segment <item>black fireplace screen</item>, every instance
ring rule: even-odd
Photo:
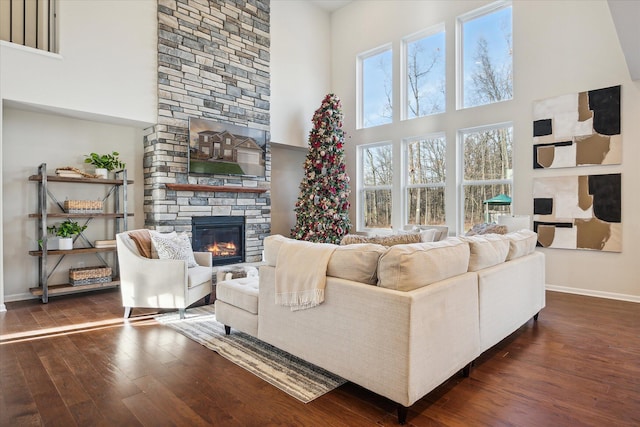
[[[193,250],[202,252],[207,251],[212,253],[214,266],[244,262],[245,258],[245,226],[244,217],[232,216],[215,216],[211,217],[192,217],[192,244]]]

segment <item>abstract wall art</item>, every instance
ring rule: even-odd
[[[612,174],[569,176],[536,178],[533,183],[534,211],[534,229],[538,234],[538,245],[546,248],[579,249],[613,252],[622,252],[621,203],[621,174]]]
[[[560,96],[534,102],[533,109],[533,168],[558,168],[582,166],[620,164],[622,159],[621,116],[620,97],[621,85]]]

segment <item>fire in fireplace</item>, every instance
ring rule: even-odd
[[[213,261],[213,265],[216,266],[244,262],[245,258],[245,222],[244,217],[236,216],[214,216],[210,217],[192,217],[192,246],[194,251],[208,251],[212,253]]]

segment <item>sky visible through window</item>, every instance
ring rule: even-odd
[[[506,7],[467,21],[463,23],[462,39],[463,55],[463,83],[464,107],[468,107],[486,104],[494,101],[487,101],[487,97],[479,96],[477,92],[483,92],[487,88],[479,87],[473,78],[474,73],[485,71],[482,61],[479,57],[479,46],[482,40],[486,41],[486,50],[489,61],[496,73],[504,79],[508,78],[510,87],[503,91],[504,99],[511,99],[511,80],[512,46],[511,42],[512,26],[512,7]]]
[[[462,64],[463,94],[463,108],[470,107],[512,98],[512,46],[511,42],[512,30],[512,7],[508,6],[463,22],[462,40],[463,52]],[[362,59],[362,85],[363,91],[362,108],[362,124],[364,128],[391,123],[393,119],[392,92],[393,83],[392,63],[395,59],[391,49],[384,51]],[[407,96],[407,119],[446,111],[444,86],[446,58],[444,48],[445,31],[408,43],[408,56],[412,49],[419,48],[424,52],[424,62],[433,57],[435,52],[440,52],[442,56],[425,80],[420,82],[422,95],[429,99],[421,101],[423,105],[430,104],[418,113],[411,111],[411,88],[405,88]],[[488,72],[479,56],[479,46],[482,40],[486,41],[486,56],[501,85],[498,89],[487,88],[474,81],[473,76]]]

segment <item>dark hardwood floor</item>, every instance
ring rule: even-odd
[[[134,310],[134,318],[123,321],[119,292],[115,291],[52,298],[47,305],[34,301],[7,303],[8,312],[0,313],[0,426],[42,425],[161,426],[349,426],[396,425],[396,406],[388,400],[349,383],[307,404],[303,404],[216,354],[172,330],[155,322],[151,311]],[[409,411],[407,425],[424,426],[640,426],[640,304],[547,292],[547,305],[536,324],[532,320],[478,359],[469,378],[454,377],[412,406]]]

